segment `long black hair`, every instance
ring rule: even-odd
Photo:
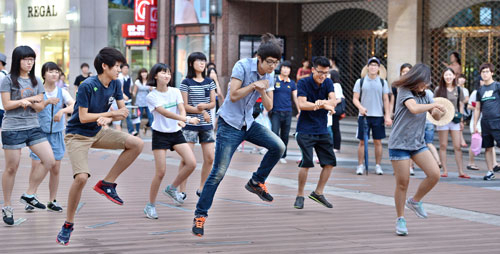
[[[194,62],[197,60],[201,60],[205,61],[207,60],[206,55],[200,52],[192,52],[188,57],[188,71],[186,77],[187,78],[192,79],[196,77],[196,72],[194,68]],[[201,73],[202,77],[205,78],[205,71],[204,69]]]
[[[339,72],[335,70],[331,70],[330,73],[330,77],[334,84],[335,83],[339,83],[341,82],[340,80],[340,76]]]
[[[449,71],[455,75],[456,75],[454,70],[453,69],[448,67],[442,72],[438,88],[435,95],[437,97],[447,97],[447,91],[446,82],[444,79],[444,73],[448,71]],[[457,78],[455,77],[452,82],[453,87],[456,87],[457,85]]]
[[[419,63],[412,67],[409,72],[402,76],[397,81],[393,82],[393,87],[403,87],[415,92],[417,92],[418,88],[421,83],[429,84],[431,81],[431,71],[429,65]]]
[[[412,65],[408,63],[405,63],[401,65],[400,70],[400,74],[401,76],[401,72],[403,71],[403,69],[407,68],[411,70],[412,66]]]
[[[36,60],[36,53],[31,47],[22,45],[24,46],[19,46],[15,48],[12,54],[12,61],[10,73],[12,82],[15,86],[19,87],[18,79],[20,75],[21,69],[21,60],[25,58],[32,57]],[[35,76],[35,65],[33,62],[33,66],[28,74],[33,87],[36,87],[38,83]]]
[[[45,73],[52,70],[56,70],[62,73],[62,71],[58,65],[56,63],[52,62],[47,62],[42,65],[41,72],[42,77],[44,80],[45,82]]]
[[[450,57],[452,54],[456,59],[458,64],[461,65],[461,61],[460,54],[458,52],[454,51],[450,53]]]
[[[148,76],[147,84],[148,86],[157,87],[157,81],[155,78],[158,73],[163,71],[172,73],[171,72],[171,69],[169,65],[162,63],[156,63],[151,69]],[[168,86],[170,86],[172,79],[172,77],[167,85]]]

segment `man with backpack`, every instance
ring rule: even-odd
[[[478,133],[477,124],[480,114],[482,114],[481,125],[482,147],[485,148],[485,157],[488,170],[487,174],[482,178],[485,180],[491,180],[495,178],[494,172],[500,171],[500,166],[494,166],[494,142],[496,142],[497,147],[500,147],[500,83],[494,81],[492,77],[494,73],[494,66],[490,63],[485,63],[480,66],[479,72],[483,81],[484,81],[484,85],[478,88],[476,97],[477,99],[474,115],[473,123],[474,129],[474,133]]]
[[[374,56],[367,61],[367,75],[356,81],[353,91],[353,102],[359,111],[357,137],[360,141],[358,148],[358,166],[356,172],[357,175],[362,175],[366,169],[364,165],[364,118],[366,118],[366,122],[368,126],[368,136],[372,130],[372,136],[375,148],[375,158],[376,162],[375,171],[377,175],[382,175],[383,171],[380,165],[383,153],[381,140],[385,138],[385,125],[389,126],[393,124],[390,115],[389,95],[390,90],[386,81],[379,76],[380,64],[380,60]]]

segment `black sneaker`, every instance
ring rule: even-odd
[[[304,197],[300,196],[297,196],[296,199],[294,206],[294,208],[299,209],[303,209],[304,205]]]
[[[495,179],[495,176],[493,172],[492,171],[488,171],[487,173],[483,178],[483,180],[488,181]]]
[[[201,197],[201,193],[199,189],[196,190],[196,195],[199,197]]]
[[[30,205],[25,205],[25,211],[29,213],[32,212],[34,212],[35,209],[36,208]]]
[[[272,202],[273,201],[273,197],[269,194],[267,188],[264,183],[259,183],[256,185],[253,184],[251,179],[250,179],[245,186],[245,187],[248,191],[253,193],[257,195],[264,201],[268,202]]]
[[[193,235],[200,237],[202,237],[204,234],[204,224],[206,220],[206,217],[200,216],[194,217],[192,230]]]
[[[494,172],[499,172],[500,170],[500,166],[498,165],[496,165],[493,169]]]
[[[69,239],[70,241],[71,234],[74,228],[73,225],[75,224],[65,222],[65,223],[62,227],[61,231],[58,234],[56,240],[57,243],[67,246],[69,243]]]
[[[26,194],[23,194],[20,199],[20,202],[26,205],[30,205],[36,208],[41,209],[46,209],[46,206],[38,201],[35,194],[32,198],[26,196]]]
[[[114,203],[119,205],[123,205],[123,201],[122,200],[117,194],[116,189],[117,184],[116,183],[106,184],[101,180],[95,185],[93,189],[100,194],[104,196]]]
[[[10,226],[14,224],[13,211],[13,209],[9,206],[10,207],[6,207],[2,208],[3,221],[8,225],[10,225]]]
[[[328,208],[333,208],[333,205],[327,201],[324,195],[320,195],[316,194],[313,190],[309,196],[309,198],[323,205]]]
[[[58,212],[62,212],[63,210],[64,209],[60,206],[59,205],[56,201],[55,199],[53,202],[49,202],[47,205],[48,212],[49,211]]]

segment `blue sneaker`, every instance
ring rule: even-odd
[[[62,227],[61,231],[58,233],[56,241],[60,244],[63,245],[67,246],[69,243],[70,237],[73,230],[73,224],[68,223],[66,222]]]
[[[404,236],[408,235],[408,232],[406,224],[406,220],[402,217],[401,217],[397,219],[396,226],[396,234],[400,236]]]
[[[415,212],[416,215],[421,218],[426,218],[428,217],[422,206],[422,202],[415,202],[412,197],[411,197],[407,199],[406,203],[406,207]]]
[[[98,193],[104,196],[114,203],[119,205],[123,205],[123,201],[118,195],[116,191],[116,187],[117,185],[116,183],[106,184],[101,180],[95,185],[93,189]]]

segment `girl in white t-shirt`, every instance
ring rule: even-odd
[[[171,79],[171,71],[169,66],[162,63],[158,63],[153,66],[148,77],[148,85],[157,88],[148,94],[146,99],[148,107],[154,116],[152,126],[152,148],[155,160],[156,172],[150,187],[150,198],[149,202],[144,209],[146,216],[151,219],[157,219],[158,217],[155,207],[155,202],[160,185],[166,170],[166,163],[165,159],[167,150],[176,151],[181,157],[184,165],[172,183],[166,187],[163,193],[172,199],[177,206],[183,204],[183,200],[177,189],[181,183],[187,179],[196,167],[194,154],[187,143],[182,133],[181,129],[187,123],[194,124],[198,124],[200,120],[196,118],[187,117],[183,102],[182,96],[179,89],[167,86]]]

